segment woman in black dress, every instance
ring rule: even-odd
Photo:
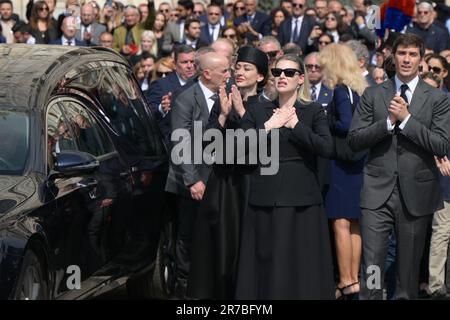
[[[251,174],[248,208],[243,218],[237,278],[236,299],[334,299],[334,288],[332,270],[332,263],[327,220],[322,204],[322,198],[316,170],[316,154],[327,158],[332,152],[332,141],[325,114],[320,105],[309,101],[309,86],[301,59],[297,56],[288,54],[278,59],[272,72],[279,98],[274,101],[249,106],[241,123],[242,128],[248,130],[258,130],[257,135],[267,135],[268,144],[279,143],[279,157],[271,160],[279,160],[279,169],[274,175],[263,175],[262,169],[271,165],[261,165]],[[274,146],[270,144],[268,151]]]
[[[243,165],[225,164],[225,156],[231,150],[226,150],[223,155],[222,164],[214,164],[199,211],[195,227],[187,295],[194,298],[205,299],[230,299],[234,297],[236,274],[238,255],[241,218],[247,206],[249,184],[248,167]],[[225,137],[225,129],[238,129],[247,108],[258,104],[257,88],[264,85],[268,69],[268,58],[261,50],[251,47],[242,47],[238,52],[235,68],[235,77],[236,85],[232,85],[232,92],[227,95],[225,88],[221,88],[220,101],[216,102],[211,111],[208,129],[219,129]]]

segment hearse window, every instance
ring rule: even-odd
[[[29,119],[27,114],[21,112],[5,110],[0,110],[0,174],[13,175],[17,175],[22,173],[28,156],[29,134]]]
[[[71,126],[79,150],[90,153],[96,156],[100,156],[115,151],[107,135],[91,114],[86,109],[86,108],[79,103],[71,100],[64,100],[59,103],[66,117],[67,121]]]
[[[102,105],[107,109],[106,112],[112,121],[113,126],[120,132],[128,138],[130,146],[134,147],[136,155],[143,155],[160,158],[165,156],[165,150],[159,134],[159,129],[156,122],[152,116],[147,112],[144,98],[136,82],[132,76],[125,68],[106,68],[100,88],[100,97]]]
[[[110,63],[102,62],[83,66],[77,73],[72,71],[66,74],[65,78],[71,78],[67,81],[69,86],[80,87],[91,92],[96,95],[108,118],[112,127],[120,136],[121,147],[131,156],[142,156],[155,157],[159,159],[166,156],[165,149],[161,141],[158,126],[150,111],[146,109],[145,99],[142,94],[137,83],[132,75],[131,71],[124,66],[109,62]]]

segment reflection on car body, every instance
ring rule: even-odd
[[[0,150],[0,299],[68,299],[92,297],[113,280],[151,273],[157,250],[165,206],[164,185],[167,173],[167,153],[156,124],[126,61],[117,54],[105,49],[51,46],[0,45]],[[81,290],[69,290],[67,283],[70,275],[67,271],[73,265],[81,269]],[[133,282],[134,292],[145,294],[145,286],[141,288]]]

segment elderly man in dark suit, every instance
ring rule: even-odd
[[[244,34],[249,44],[254,42],[260,39],[264,36],[269,35],[271,31],[271,18],[266,14],[256,10],[258,4],[258,0],[245,0],[246,14],[242,16],[235,18],[234,22],[234,26],[236,26],[241,34]]]
[[[49,44],[56,45],[80,46],[86,46],[86,43],[84,41],[80,41],[75,38],[75,36],[77,29],[77,23],[76,18],[72,16],[67,16],[62,22],[61,29],[62,33],[61,37],[49,43]]]
[[[314,45],[312,40],[308,44],[308,39],[313,29],[315,22],[313,18],[303,15],[306,8],[306,0],[293,0],[293,12],[292,16],[284,21],[280,26],[280,30],[278,34],[278,40],[280,41],[281,47],[291,42],[297,44],[301,48],[303,53],[307,52],[307,47]]]
[[[94,8],[91,3],[86,3],[81,8],[81,28],[77,30],[76,37],[77,40],[86,42],[87,45],[100,45],[100,35],[107,30],[104,25],[95,22]]]
[[[395,295],[395,299],[418,299],[419,270],[420,262],[423,252],[428,225],[433,213],[444,207],[434,156],[441,158],[447,155],[450,145],[450,105],[447,96],[442,92],[430,86],[419,78],[419,65],[424,53],[424,45],[422,39],[412,33],[399,36],[394,45],[393,50],[396,72],[395,77],[379,85],[366,89],[355,111],[348,138],[350,145],[355,151],[369,149],[369,154],[364,170],[364,180],[360,204],[362,209],[361,226],[363,245],[363,271],[360,299],[382,299],[382,288],[384,269],[390,231],[394,226],[397,242],[397,277]]]
[[[202,134],[208,123],[209,115],[215,101],[216,94],[220,86],[225,84],[230,75],[229,70],[229,62],[226,57],[213,53],[206,53],[200,57],[200,72],[198,81],[177,95],[172,104],[171,125],[172,137],[177,137],[171,155],[171,162],[166,185],[166,191],[178,195],[177,235],[176,244],[176,297],[185,298],[190,261],[190,252],[193,230],[198,207],[205,191],[211,168],[204,163],[203,159],[202,148],[198,151],[202,154],[193,154],[198,150],[194,149],[196,144],[202,145]],[[202,163],[197,163],[193,160],[199,157]],[[186,154],[189,154],[186,162]]]
[[[171,130],[170,129],[170,117],[169,113],[171,109],[171,102],[173,95],[181,89],[185,85],[189,78],[195,75],[196,69],[194,62],[195,51],[191,46],[185,45],[180,45],[176,47],[174,54],[176,67],[176,71],[163,78],[155,81],[149,86],[146,97],[151,106],[154,110],[162,133],[167,143],[168,142]]]

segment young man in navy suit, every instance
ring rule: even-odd
[[[207,13],[207,23],[202,26],[200,39],[209,45],[211,44],[219,38],[222,30],[222,27],[220,23],[222,16],[222,9],[219,4],[212,2],[207,8],[206,15]]]
[[[278,34],[278,40],[280,41],[281,47],[288,43],[292,42],[296,44],[301,48],[304,53],[308,51],[307,48],[313,45],[313,42],[309,43],[308,39],[310,35],[315,24],[315,20],[313,18],[303,15],[306,8],[306,0],[292,0],[293,8],[293,12],[292,16],[284,21],[280,26],[280,31]]]

